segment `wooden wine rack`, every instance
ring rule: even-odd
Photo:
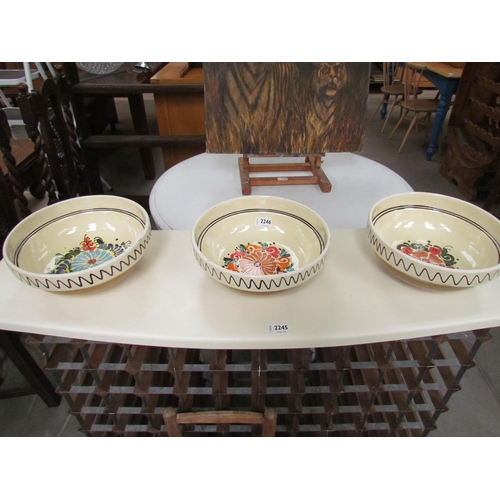
[[[89,436],[166,436],[162,414],[165,407],[174,407],[179,412],[207,410],[240,410],[263,411],[265,407],[273,407],[278,413],[276,436],[424,436],[434,429],[439,415],[447,409],[447,403],[454,392],[460,389],[459,382],[466,370],[474,366],[473,359],[481,344],[491,338],[488,329],[472,332],[411,340],[328,348],[272,350],[209,350],[166,348],[88,342],[47,336],[24,335],[25,344],[31,349],[37,349],[45,361],[43,368],[69,405],[69,412],[78,419],[82,432]],[[187,436],[225,435],[236,436],[258,435],[259,430],[240,425],[205,425],[182,429]]]

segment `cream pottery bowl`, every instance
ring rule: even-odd
[[[220,203],[206,211],[196,222],[192,231],[192,242],[195,256],[201,267],[215,280],[229,287],[254,292],[267,292],[287,289],[302,284],[317,274],[324,264],[330,245],[330,232],[324,220],[314,211],[303,205],[287,199],[268,196],[245,196]]]
[[[469,287],[488,282],[498,277],[500,272],[500,221],[490,214],[472,204],[448,196],[419,192],[414,192],[390,196],[376,203],[370,212],[367,228],[368,239],[377,255],[398,275],[403,279],[407,278],[434,285],[453,287]]]
[[[14,274],[25,284],[44,290],[58,292],[81,290],[102,285],[122,275],[139,261],[146,251],[151,235],[151,226],[148,214],[140,205],[127,199],[115,196],[84,196],[60,202],[39,210],[23,220],[11,231],[4,243],[3,252],[5,262]]]

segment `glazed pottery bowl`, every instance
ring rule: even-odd
[[[500,221],[490,214],[472,204],[452,197],[422,192],[414,192],[390,196],[376,203],[370,211],[367,229],[368,239],[374,251],[393,272],[403,279],[445,287],[469,287],[489,282],[500,275]]]
[[[324,220],[315,212],[302,204],[282,198],[267,196],[246,196],[223,202],[209,209],[196,222],[192,231],[192,242],[195,256],[201,267],[214,279],[223,284],[236,289],[255,292],[266,292],[284,290],[302,284],[317,274],[324,264],[330,245],[330,232]]]
[[[115,196],[97,196],[79,197],[54,204],[37,211],[20,222],[10,233],[4,243],[3,253],[6,264],[21,281],[30,286],[46,291],[61,292],[80,290],[99,286],[117,278],[134,266],[144,255],[151,237],[151,226],[148,214],[141,206],[130,200]]]

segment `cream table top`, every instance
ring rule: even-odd
[[[239,291],[223,286],[204,273],[193,256],[189,231],[154,231],[148,251],[137,265],[122,279],[106,288],[93,292],[52,293],[31,288],[16,279],[4,262],[0,261],[0,328],[9,330],[105,342],[191,348],[245,349],[323,347],[376,342],[458,332],[500,325],[500,279],[470,289],[434,291],[417,288],[394,277],[370,248],[363,229],[333,229],[330,253],[323,269],[314,278],[298,287],[276,293],[254,293]],[[269,333],[269,325],[283,324],[288,326],[287,333]]]
[[[381,164],[353,153],[327,153],[324,158],[322,168],[332,184],[331,193],[322,193],[318,185],[301,185],[257,186],[252,188],[252,195],[271,195],[290,199],[303,204],[315,211],[324,219],[330,228],[365,228],[370,208],[378,201],[387,196],[413,190],[407,182],[394,172]],[[217,203],[242,196],[238,159],[242,155],[232,154],[208,154],[204,153],[188,159],[168,169],[154,184],[150,198],[150,208],[153,219],[159,229],[190,230],[198,218],[208,209]],[[252,159],[252,162],[276,162],[275,158]],[[298,158],[287,158],[287,162],[304,161]],[[275,173],[261,174],[275,176]],[[294,175],[304,175],[303,171]]]

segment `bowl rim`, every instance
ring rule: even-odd
[[[414,197],[424,195],[432,198],[436,198],[448,200],[452,200],[460,205],[469,207],[487,217],[491,222],[500,226],[500,220],[485,210],[469,202],[454,197],[431,192],[415,191],[416,192],[401,193],[390,195],[381,199],[374,204],[370,210],[368,218],[368,227],[381,242],[387,247],[395,252],[399,252],[375,227],[373,223],[373,214],[379,205],[387,201],[401,196]],[[482,267],[474,269],[455,269],[447,268],[418,260],[407,255],[400,251],[397,255],[405,261],[434,269],[454,275],[470,275],[487,274],[500,269],[500,261],[493,266],[487,267]],[[498,249],[500,249],[500,241],[495,238],[487,232],[490,237],[493,238]],[[388,264],[397,269],[398,265],[394,266],[390,263],[390,259],[386,259]],[[381,254],[377,250],[376,254]],[[371,246],[375,246],[373,242]]]
[[[141,205],[134,201],[124,197],[111,195],[85,195],[60,201],[42,208],[24,218],[10,231],[5,240],[2,248],[3,258],[9,267],[19,273],[27,276],[38,277],[45,279],[52,279],[75,278],[79,276],[89,274],[87,273],[97,271],[107,266],[112,265],[120,259],[130,254],[140,242],[151,230],[151,224],[149,216],[146,210]],[[6,251],[8,243],[16,229],[25,224],[28,220],[39,216],[39,214],[67,204],[75,203],[86,198],[94,200],[119,199],[126,202],[138,208],[144,216],[145,225],[143,230],[137,241],[131,245],[121,254],[90,269],[63,274],[59,274],[39,273],[23,269],[14,263]],[[86,209],[82,207],[82,210],[91,210],[96,207],[89,207]]]
[[[324,219],[315,211],[306,205],[287,198],[269,195],[247,195],[229,199],[216,204],[206,210],[198,217],[193,225],[191,232],[191,240],[194,250],[199,257],[219,272],[229,273],[240,278],[270,281],[276,279],[277,275],[273,274],[269,275],[255,276],[226,269],[214,262],[204,255],[198,246],[195,236],[196,229],[201,219],[211,210],[229,203],[241,200],[260,199],[269,199],[288,202],[305,209],[317,216],[323,225],[326,235],[324,247],[320,254],[313,261],[306,265],[286,274],[288,278],[304,272],[305,269],[315,267],[317,263],[324,259],[328,253],[331,241],[331,236],[330,229]]]

